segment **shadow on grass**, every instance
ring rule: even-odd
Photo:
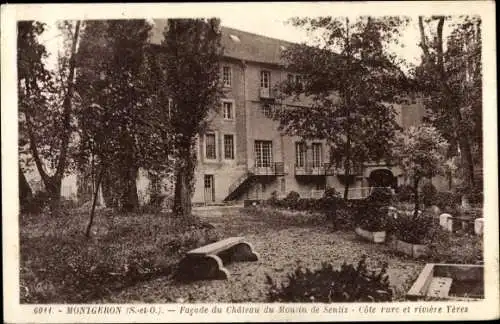
[[[92,236],[88,240],[83,234],[88,216],[86,212],[73,211],[66,213],[62,213],[57,217],[45,215],[21,215],[20,224],[20,303],[84,303],[103,298],[114,291],[123,289],[143,281],[172,274],[185,251],[216,241],[220,238],[219,234],[207,224],[195,219],[194,223],[186,224],[168,214],[131,214],[121,215],[108,211],[100,211],[96,218],[96,222],[92,229]]]

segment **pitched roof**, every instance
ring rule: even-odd
[[[294,43],[278,39],[268,37],[247,32],[223,26],[221,28],[222,37],[221,41],[224,48],[224,56],[237,59],[262,63],[281,64],[281,52]],[[154,24],[150,38],[150,42],[154,44],[160,44],[163,38],[163,32],[167,23],[167,19],[154,19]]]

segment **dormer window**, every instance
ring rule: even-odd
[[[241,42],[240,38],[238,36],[231,34],[229,36],[232,41],[239,43]]]

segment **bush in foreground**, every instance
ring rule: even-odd
[[[266,276],[269,287],[268,298],[269,302],[372,302],[391,301],[393,296],[393,292],[389,285],[388,275],[386,274],[387,268],[387,263],[378,271],[373,271],[368,269],[366,263],[366,258],[364,255],[356,266],[344,263],[339,270],[335,270],[331,264],[323,263],[321,268],[316,270],[297,268],[294,272],[289,274],[287,283],[279,285],[272,280],[267,274]]]

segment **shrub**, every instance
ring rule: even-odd
[[[387,224],[387,207],[380,206],[380,202],[374,202],[366,199],[356,203],[355,208],[355,217],[354,221],[356,226],[358,226],[365,230],[370,231],[382,231],[386,230]]]
[[[305,211],[309,210],[312,211],[315,206],[315,199],[307,198],[301,198],[299,199],[298,199],[294,207],[290,206],[291,208],[295,209],[299,211]]]
[[[390,189],[388,188],[375,188],[366,199],[369,203],[379,206],[387,206],[391,204],[393,199],[393,195]]]
[[[461,196],[465,194],[467,194],[469,198],[469,202],[472,204],[482,204],[484,199],[483,192],[483,185],[482,181],[478,181],[478,183],[475,183],[472,188],[468,188],[464,186],[460,186],[455,190],[456,194]]]
[[[292,209],[295,209],[300,198],[300,194],[298,192],[292,191],[285,197],[284,202],[285,206]]]
[[[397,218],[390,220],[390,231],[395,234],[398,239],[407,243],[414,244],[423,244],[427,243],[432,239],[434,234],[433,227],[433,220],[432,216],[424,214],[420,214],[417,217],[398,214]]]
[[[482,236],[461,232],[451,233],[440,230],[436,230],[436,234],[433,241],[430,245],[431,251],[429,262],[442,263],[473,264],[482,264],[483,262],[484,249]]]
[[[50,200],[50,198],[49,194],[45,191],[37,191],[33,196],[31,199],[27,199],[25,204],[23,204],[21,212],[25,213],[34,214],[38,214],[42,212],[49,204]]]
[[[425,206],[429,206],[434,205],[437,192],[437,190],[435,186],[431,183],[425,183],[421,188],[422,197],[422,201]]]
[[[396,191],[397,193],[396,197],[398,201],[403,202],[413,202],[414,200],[414,189],[409,185],[402,185],[398,187]]]
[[[351,264],[344,263],[339,270],[335,270],[331,264],[323,263],[320,269],[314,270],[298,268],[292,273],[288,274],[288,280],[286,284],[277,285],[267,274],[266,276],[268,285],[270,286],[268,293],[268,301],[273,302],[359,302],[391,301],[393,296],[393,292],[390,287],[387,272],[387,264],[383,264],[381,270],[377,271],[367,270],[366,257],[363,256],[356,267]]]
[[[457,193],[451,192],[437,192],[436,196],[435,197],[435,205],[436,205],[444,212],[454,212],[459,204],[461,203],[461,195]]]
[[[341,198],[341,194],[334,188],[333,187],[329,187],[324,191],[323,198],[328,199],[332,199]]]

